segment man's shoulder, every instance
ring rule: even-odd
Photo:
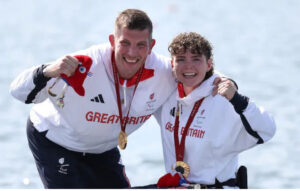
[[[170,59],[170,58],[157,53],[152,51],[150,55],[147,57],[146,62],[146,64],[145,62],[147,68],[160,69],[165,69],[169,70],[171,68]]]
[[[92,45],[85,49],[83,49],[74,53],[75,54],[100,54],[98,53],[103,54],[109,52],[111,52],[111,47],[109,43],[101,43],[103,44],[98,44]]]
[[[104,54],[107,53],[111,53],[111,45],[108,43],[104,43],[100,44],[97,44],[90,47],[89,49],[98,53]]]
[[[75,52],[74,55],[86,55],[92,58],[95,63],[96,63],[100,60],[110,60],[111,54],[111,47],[109,43],[102,43],[104,44],[99,44],[93,45],[85,49]]]

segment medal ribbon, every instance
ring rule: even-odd
[[[193,108],[191,112],[185,127],[181,138],[181,142],[179,144],[178,128],[179,130],[179,104],[177,101],[177,106],[175,123],[174,128],[174,137],[176,156],[176,161],[183,161],[184,155],[185,143],[185,139],[189,128],[196,114],[204,99],[205,98],[202,98],[195,103]]]
[[[142,75],[143,67],[139,69],[137,79],[135,83],[135,87],[134,88],[132,97],[130,101],[128,111],[126,116],[126,120],[124,121],[123,119],[121,103],[120,95],[119,84],[119,78],[115,61],[114,52],[112,52],[112,56],[111,56],[113,72],[114,79],[116,92],[117,97],[117,101],[119,113],[120,119],[121,131],[125,132],[126,127],[128,119],[128,117],[130,110],[132,101],[138,85],[140,81]],[[124,96],[126,96],[125,94]]]

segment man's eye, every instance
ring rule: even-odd
[[[143,48],[147,46],[144,44],[138,44],[139,49],[140,48]]]
[[[130,44],[127,42],[121,42],[120,44],[123,46],[128,46]]]

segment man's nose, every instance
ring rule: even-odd
[[[138,53],[137,48],[136,46],[130,46],[129,50],[128,51],[128,55],[133,57],[137,56],[137,51]]]

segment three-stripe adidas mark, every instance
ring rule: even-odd
[[[104,103],[104,98],[103,100],[102,94],[97,94],[99,95],[90,100],[93,102],[95,102],[100,103],[98,102]]]

